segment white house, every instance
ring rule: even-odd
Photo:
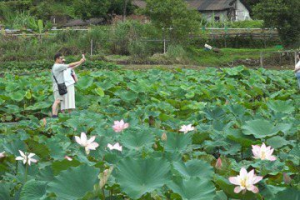
[[[228,20],[233,21],[240,21],[249,20],[251,19],[250,14],[250,7],[242,0],[186,0],[186,1],[188,5],[189,9],[194,9],[199,11],[202,15],[205,18],[209,21],[215,20],[216,21],[224,21]]]

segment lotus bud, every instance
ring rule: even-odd
[[[220,157],[217,159],[216,165],[215,163],[215,168],[220,169],[222,168],[222,161]]]
[[[153,146],[154,149],[157,149],[158,147],[156,143],[154,143]]]
[[[64,158],[69,161],[72,161],[74,159],[70,158],[72,157],[66,156]]]
[[[100,184],[100,189],[102,189],[105,185],[107,182],[110,175],[113,170],[113,166],[110,167],[110,168],[103,171],[103,173],[100,173],[99,177],[100,179],[99,186]]]
[[[46,118],[44,118],[42,119],[43,125],[44,126],[46,126],[47,123]]]
[[[292,179],[291,178],[288,174],[284,173],[283,174],[283,179],[285,184],[290,184]]]
[[[0,159],[5,157],[5,151],[4,151],[0,153]]]
[[[163,141],[166,141],[167,139],[167,134],[164,132],[161,137],[162,142]]]

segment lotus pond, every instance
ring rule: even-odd
[[[22,76],[7,74],[0,78],[0,161],[0,200],[84,200],[109,199],[202,200],[254,199],[267,200],[293,200],[300,199],[300,147],[299,143],[300,131],[300,95],[293,72],[261,69],[249,69],[240,67],[219,69],[209,68],[201,71],[180,69],[173,71],[154,69],[146,71],[108,70],[83,71],[79,73],[79,81],[76,85],[76,102],[77,110],[70,114],[60,114],[58,119],[48,118],[53,98],[52,96],[50,75],[45,72]]]

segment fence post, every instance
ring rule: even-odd
[[[92,57],[93,53],[93,41],[92,38],[90,44],[91,42],[91,50],[90,54]]]
[[[166,54],[166,39],[164,37],[164,54]]]
[[[263,64],[263,52],[261,50],[260,55],[260,67],[264,68],[262,67],[264,67]]]
[[[227,30],[228,30],[226,26],[225,26],[224,30],[225,28],[225,37],[224,35],[225,39],[225,48],[227,48]]]
[[[266,38],[265,33],[265,29],[263,29],[263,34],[264,32],[263,36],[264,40],[264,47],[265,49],[267,45],[266,44]]]

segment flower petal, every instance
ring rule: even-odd
[[[277,158],[274,156],[270,156],[269,159],[271,161],[275,161]]]
[[[80,145],[82,145],[81,140],[78,136],[75,136],[75,138],[76,142]]]
[[[20,150],[19,151],[19,152],[22,157],[26,157],[24,153]]]
[[[35,155],[37,155],[33,153],[29,153],[28,158],[30,158],[34,156]]]
[[[262,180],[264,178],[261,176],[255,176],[252,181],[252,184],[255,184]]]
[[[239,186],[238,186],[234,188],[234,192],[236,193],[240,193],[242,190],[243,189]]]
[[[28,160],[32,161],[30,162],[36,163],[39,161],[37,160],[32,158]]]
[[[88,150],[89,149],[94,150],[100,145],[98,143],[94,142],[92,143],[87,145]]]
[[[82,145],[86,144],[87,140],[87,136],[86,133],[82,132],[81,135],[81,144],[84,144]]]
[[[95,140],[96,136],[92,136],[87,142],[89,144],[93,142]]]
[[[24,157],[19,156],[14,159],[16,160],[24,160]]]
[[[240,175],[242,178],[246,176],[248,175],[246,174],[248,174],[246,169],[243,167],[242,167],[240,171]]]
[[[253,192],[254,193],[258,193],[259,191],[258,187],[257,187],[253,185],[252,184],[248,190]]]
[[[240,182],[238,178],[236,177],[229,177],[229,182],[235,185],[240,185]]]
[[[111,151],[113,149],[113,145],[109,144],[107,146]]]

